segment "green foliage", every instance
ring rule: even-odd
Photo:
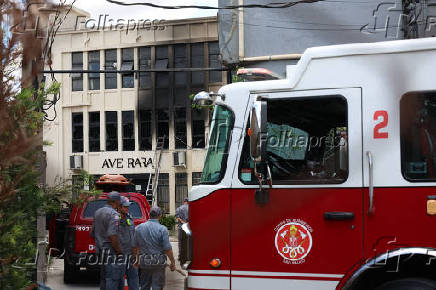
[[[243,78],[237,75],[238,68],[239,69],[242,67],[236,66],[232,69],[232,83],[243,82]]]
[[[82,203],[88,199],[90,197],[94,197],[96,200],[102,192],[102,190],[99,190],[95,189],[94,182],[94,176],[89,174],[86,170],[81,170],[79,177],[76,183],[77,184],[73,184],[72,192],[74,192],[78,195],[72,197],[72,201],[74,204],[78,204]],[[89,187],[87,188],[89,189],[84,189],[85,186]]]
[[[16,95],[8,98],[3,95],[1,113],[6,115],[9,120],[2,119],[0,135],[0,245],[0,289],[22,289],[31,283],[36,270],[35,260],[36,250],[36,219],[39,211],[52,212],[59,210],[62,196],[66,194],[69,188],[61,185],[43,189],[38,185],[40,173],[38,166],[42,140],[40,136],[44,114],[41,109],[49,94],[57,93],[59,89],[59,84],[54,84],[47,89],[43,88],[36,90],[24,89]]]
[[[171,215],[162,215],[162,216],[159,221],[161,224],[166,226],[169,231],[173,230],[176,223],[176,221],[175,216]]]

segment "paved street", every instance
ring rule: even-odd
[[[75,289],[99,289],[97,277],[93,272],[89,273],[85,272],[81,275],[79,280],[75,283],[66,285],[63,281],[63,259],[55,259],[49,269],[48,277],[47,286],[54,290]],[[175,271],[171,272],[167,267],[166,278],[166,285],[165,289],[172,290],[178,290],[183,289],[184,285],[184,278],[181,274]],[[179,264],[177,260],[178,250],[177,241],[173,238],[171,238],[171,242],[174,253],[176,260],[176,265],[179,269]]]

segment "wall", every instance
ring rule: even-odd
[[[407,23],[412,21],[411,16],[402,15],[403,5],[401,0],[386,1],[376,0],[364,1],[351,0],[335,2],[325,1],[298,4],[288,8],[271,9],[255,8],[243,8],[243,25],[240,20],[241,10],[220,10],[218,14],[220,37],[220,47],[224,62],[231,63],[236,63],[242,58],[280,54],[296,54],[303,53],[305,49],[311,47],[337,44],[371,42],[399,39],[404,37],[404,26],[411,28]],[[284,76],[286,64],[292,64],[296,61],[275,61],[277,62],[246,63],[244,67],[263,67],[268,68]],[[273,2],[268,0],[219,0],[219,6],[243,4],[265,4]],[[420,11],[422,6],[413,7],[412,11]],[[244,49],[240,52],[241,44]]]

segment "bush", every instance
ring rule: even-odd
[[[171,215],[162,215],[161,219],[159,220],[162,225],[166,226],[169,231],[173,230],[176,223],[176,221],[175,216]]]

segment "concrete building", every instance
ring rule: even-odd
[[[61,83],[60,99],[50,114],[56,120],[44,123],[44,139],[53,144],[44,147],[47,154],[47,184],[54,184],[58,178],[74,180],[82,168],[94,176],[110,173],[121,174],[131,179],[136,186],[130,189],[145,193],[150,174],[154,173],[153,167],[157,165],[154,159],[158,139],[163,141],[158,188],[158,203],[166,212],[174,214],[176,208],[183,200],[191,186],[199,182],[204,160],[209,120],[209,112],[192,109],[189,95],[203,90],[217,91],[226,81],[226,73],[219,71],[181,72],[131,72],[124,73],[73,73],[55,74],[56,79]],[[84,11],[75,8],[70,11],[68,19],[57,34],[52,50],[53,70],[117,70],[220,67],[218,41],[218,29],[216,17],[166,21],[144,22],[122,27],[109,26],[112,22],[104,16],[94,20]]]
[[[431,37],[436,35],[436,0],[422,1],[396,0],[391,1],[375,0],[362,1],[358,0],[347,1],[315,1],[308,3],[301,3],[285,8],[242,8],[230,10],[223,9],[218,11],[220,48],[224,62],[228,65],[238,65],[246,67],[263,67],[284,76],[287,65],[296,63],[300,54],[308,47],[350,43],[372,42],[423,37]],[[267,0],[219,0],[219,6],[262,4],[266,5],[275,1]]]

